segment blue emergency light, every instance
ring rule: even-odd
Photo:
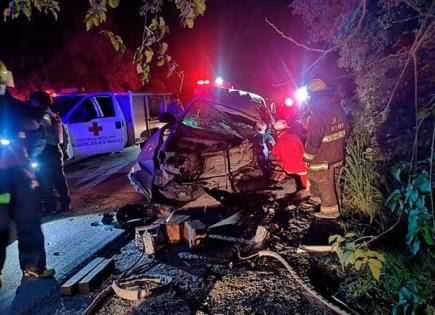
[[[223,85],[224,81],[223,78],[219,77],[218,76],[215,80],[215,84],[219,86]]]
[[[309,96],[307,87],[305,86],[303,86],[296,91],[295,96],[299,103],[303,103],[303,102],[307,101]]]
[[[10,144],[10,140],[9,140],[5,138],[1,138],[0,140],[0,144],[4,146],[6,146]]]

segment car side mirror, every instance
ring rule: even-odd
[[[168,112],[163,112],[165,113],[160,113],[159,118],[159,120],[160,122],[172,124],[176,122],[176,118],[172,113]]]

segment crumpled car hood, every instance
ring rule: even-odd
[[[130,179],[137,190],[146,196],[150,200],[155,197],[156,193],[166,198],[186,203],[204,193],[203,187],[222,189],[230,191],[240,191],[255,190],[259,185],[264,186],[264,178],[270,167],[270,162],[268,158],[269,146],[269,140],[273,139],[268,131],[271,130],[273,119],[261,96],[246,92],[228,89],[215,89],[195,96],[188,104],[176,123],[164,127],[166,131],[161,130],[153,136],[145,146],[130,174]]]

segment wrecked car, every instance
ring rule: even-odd
[[[194,96],[177,119],[169,115],[162,118],[167,124],[156,132],[144,146],[129,174],[130,181],[137,191],[144,195],[148,201],[166,199],[182,203],[188,202],[202,195],[209,189],[216,189],[231,192],[253,192],[267,188],[271,165],[268,152],[273,144],[272,129],[273,117],[263,98],[255,94],[239,90],[220,88],[211,88]]]

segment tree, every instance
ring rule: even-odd
[[[382,187],[384,193],[391,194],[387,204],[398,217],[396,223],[385,232],[391,231],[403,217],[402,212],[406,216],[408,225],[407,243],[415,255],[420,249],[420,242],[432,247],[435,236],[435,213],[433,195],[434,179],[435,103],[434,51],[435,47],[435,1],[413,0],[336,0],[328,1],[306,0],[293,0],[290,5],[293,14],[300,16],[310,36],[306,43],[297,42],[291,35],[286,34],[266,18],[266,22],[279,34],[291,43],[318,55],[301,76],[308,78],[320,76],[328,80],[327,74],[319,72],[319,66],[329,56],[336,56],[337,65],[347,73],[347,78],[354,80],[357,101],[360,109],[356,116],[354,137],[350,143],[351,147],[347,153],[358,152],[358,156],[350,156],[352,162],[344,169],[346,180],[356,180],[355,186],[359,195],[354,192],[351,197],[355,203],[370,209],[378,188]],[[388,185],[386,170],[399,160],[405,160],[407,180],[402,178],[398,188],[396,183]],[[357,175],[376,174],[379,170],[385,175],[376,188],[372,177]],[[393,185],[397,187],[393,192],[384,189]],[[352,185],[348,184],[344,186],[346,192]],[[425,189],[419,196],[421,186]],[[395,178],[400,178],[394,169]],[[415,195],[420,203],[416,205]],[[363,193],[361,186],[368,193]]]
[[[159,67],[166,65],[167,69],[167,75],[170,76],[175,73],[182,78],[184,74],[176,62],[168,53],[169,46],[164,40],[169,31],[169,27],[163,15],[163,8],[166,3],[173,2],[179,13],[180,22],[184,27],[193,28],[195,20],[198,16],[203,15],[206,9],[205,0],[143,0],[138,10],[144,21],[143,35],[134,55],[133,60],[136,66],[136,70],[141,79],[144,84],[149,82],[150,76],[151,65],[154,64]],[[110,30],[103,28],[107,19],[108,10],[116,9],[120,5],[120,0],[89,0],[89,5],[84,20],[86,28],[89,31],[95,28],[100,29],[100,34],[104,35],[111,43],[115,51],[122,53],[127,49],[122,38]],[[60,0],[12,0],[4,10],[4,19],[15,19],[23,15],[29,19],[31,18],[34,10],[47,14],[51,14],[56,20],[60,11]]]
[[[435,85],[433,57],[434,53],[435,27],[435,15],[434,1],[414,0],[383,0],[379,1],[361,0],[336,0],[330,1],[296,0],[291,2],[292,13],[301,17],[309,35],[308,44],[300,43],[284,33],[266,18],[267,23],[292,43],[319,55],[301,76],[312,77],[319,74],[317,70],[319,64],[323,62],[328,55],[336,54],[338,66],[349,73],[351,78],[355,81],[358,100],[363,109],[365,118],[364,122],[387,134],[385,123],[395,119],[395,113],[412,104],[414,113],[414,125],[427,115],[427,108],[432,109],[434,101],[432,92]],[[378,139],[381,143],[387,137],[379,135]],[[398,144],[392,140],[391,146]]]

